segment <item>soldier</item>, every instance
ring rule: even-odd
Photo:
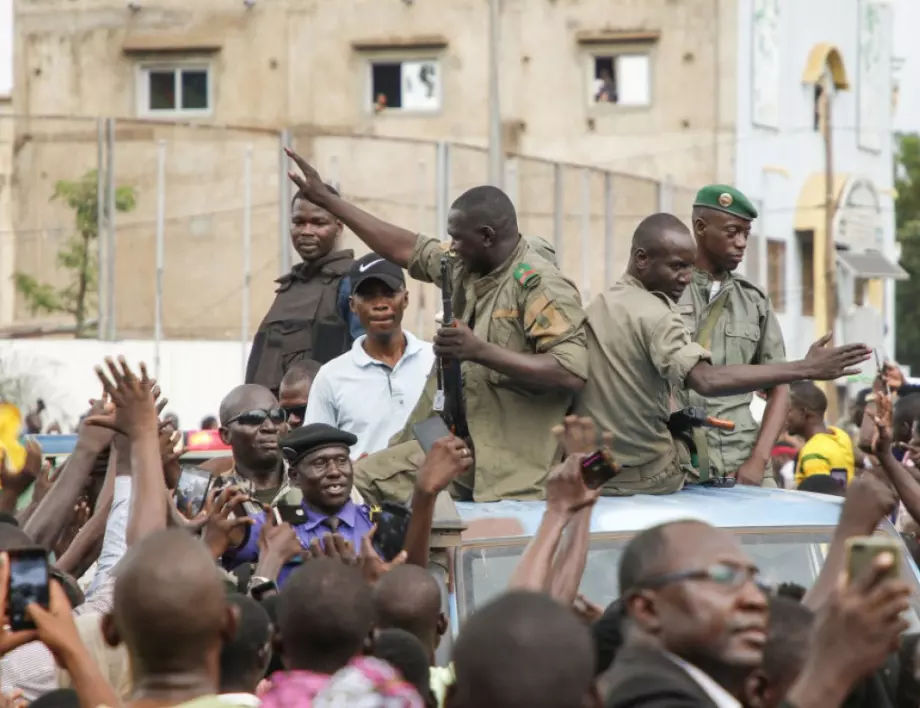
[[[587,361],[583,313],[577,289],[519,233],[515,210],[507,195],[493,187],[474,187],[456,200],[449,211],[447,229],[452,241],[445,243],[381,221],[330,192],[311,166],[289,150],[304,176],[288,173],[303,193],[347,225],[374,252],[403,267],[418,281],[439,283],[441,257],[452,250],[451,276],[456,327],[440,328],[434,340],[435,354],[461,361],[467,420],[475,456],[475,468],[460,479],[453,492],[462,498],[489,501],[505,498],[543,498],[547,473],[556,453],[556,442],[549,433],[570,407],[575,392],[584,386]],[[356,462],[355,480],[363,495],[376,499],[405,499],[413,489],[413,478],[425,456],[412,434],[413,425],[433,415],[436,378],[434,371],[403,432],[391,439],[391,447]]]
[[[298,192],[293,199],[291,207],[291,242],[303,262],[294,266],[291,272],[277,279],[276,297],[254,337],[246,372],[246,383],[259,383],[278,395],[281,379],[293,364],[303,362],[325,363],[348,350],[352,341],[364,333],[349,307],[350,287],[347,274],[355,260],[352,250],[335,250],[342,231],[342,222]],[[326,185],[326,190],[338,194],[333,187]]]
[[[677,306],[693,338],[711,353],[713,365],[766,364],[785,361],[786,356],[783,336],[769,297],[746,279],[734,274],[744,255],[753,220],[758,216],[756,208],[744,194],[730,186],[717,184],[704,187],[697,193],[692,214],[692,226],[697,244],[697,255],[690,282]],[[732,421],[735,430],[698,429],[694,430],[694,441],[699,459],[699,478],[734,476],[742,484],[776,486],[771,474],[765,476],[773,445],[784,429],[789,402],[789,385],[780,385],[767,390],[767,404],[760,427],[754,420],[751,411],[752,392],[708,400],[688,388],[677,392],[679,406],[704,406],[711,416]]]
[[[740,394],[802,379],[832,379],[851,373],[852,367],[870,358],[870,349],[859,344],[827,349],[827,337],[814,344],[803,361],[759,365],[713,366],[711,354],[700,343],[693,341],[676,306],[690,280],[697,250],[691,233],[677,217],[669,214],[655,214],[642,221],[634,234],[627,272],[614,287],[596,298],[588,308],[589,377],[574,406],[575,414],[593,417],[599,429],[612,432],[614,456],[623,469],[605,488],[605,494],[622,495],[639,493],[662,494],[680,490],[686,474],[694,474],[687,449],[679,449],[667,428],[673,390],[686,387],[708,397]]]

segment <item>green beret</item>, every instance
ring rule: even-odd
[[[323,423],[313,423],[295,429],[281,440],[282,451],[287,461],[292,462],[317,449],[332,446],[341,446],[349,448],[357,442],[357,436]]]
[[[697,194],[694,203],[694,207],[704,207],[724,212],[738,217],[751,222],[758,217],[758,212],[754,205],[743,193],[731,186],[722,184],[705,185]]]

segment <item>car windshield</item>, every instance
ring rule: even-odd
[[[801,529],[728,529],[736,534],[753,561],[760,569],[763,580],[769,584],[794,583],[809,588],[817,578],[833,533],[833,527]],[[465,545],[461,555],[461,572],[458,584],[459,611],[461,619],[499,594],[505,589],[526,545],[528,538],[515,542],[490,543]],[[621,552],[633,534],[594,534],[592,538],[580,591],[586,598],[604,607],[618,597],[618,571]],[[903,563],[904,574],[916,588],[918,584],[911,564]],[[920,602],[911,614],[911,625],[920,626]]]

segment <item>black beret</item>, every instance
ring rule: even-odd
[[[313,423],[295,429],[281,440],[282,449],[286,458],[290,460],[299,458],[319,448],[337,445],[341,445],[349,448],[357,442],[357,437],[353,434],[323,423]]]

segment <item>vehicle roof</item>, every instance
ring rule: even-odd
[[[41,447],[43,457],[63,457],[72,453],[78,438],[77,434],[41,434],[32,436]],[[182,455],[182,460],[205,460],[217,457],[226,457],[232,453],[228,448],[209,450],[188,450]]]
[[[710,488],[690,486],[675,494],[655,496],[641,495],[626,497],[600,497],[591,518],[591,533],[620,533],[637,531],[659,524],[682,519],[697,519],[719,527],[743,528],[772,527],[836,527],[843,498],[797,491],[741,486],[730,488]],[[462,521],[467,524],[483,519],[515,518],[523,530],[518,536],[531,536],[535,534],[545,510],[545,501],[503,501],[491,503],[457,502],[456,507]]]

